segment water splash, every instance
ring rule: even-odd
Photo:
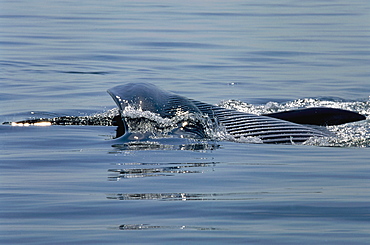
[[[231,109],[241,111],[258,115],[272,113],[280,112],[284,111],[315,107],[322,107],[335,108],[347,110],[357,112],[367,117],[370,116],[370,98],[366,101],[347,101],[340,99],[335,99],[325,98],[321,99],[317,98],[309,98],[299,99],[282,103],[274,102],[269,102],[265,104],[258,105],[254,105],[246,103],[241,101],[235,100],[230,100],[224,101],[217,105],[224,108]]]
[[[210,126],[210,122],[208,122],[208,118],[200,114],[193,113],[189,112],[178,111],[173,117],[169,118],[164,118],[157,114],[149,111],[144,111],[131,108],[127,107],[122,113],[122,117],[124,117],[128,127],[130,133],[135,134],[147,134],[148,132],[152,133],[151,138],[169,137],[167,135],[176,135],[182,138],[196,138],[203,139],[208,138],[211,133],[212,127]]]

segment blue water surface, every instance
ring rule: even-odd
[[[274,244],[367,244],[370,239],[370,184],[369,119],[341,131],[352,135],[348,129],[356,129],[356,137],[347,140],[358,143],[327,147],[316,145],[271,145],[190,139],[158,138],[143,142],[129,143],[113,138],[115,127],[87,126],[14,127],[0,124],[0,207],[0,244]],[[105,90],[129,82],[150,82],[181,95],[214,104],[232,99],[256,105],[280,105],[291,101],[297,107],[297,100],[323,102],[338,106],[354,103],[361,106],[350,108],[369,117],[370,75],[370,2],[366,0],[342,1],[74,1],[16,1],[0,0],[0,17],[0,123],[27,119],[32,117],[87,116],[107,112],[116,106]]]

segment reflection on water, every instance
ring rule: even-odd
[[[206,227],[188,226],[184,226],[186,225],[180,226],[161,226],[157,225],[141,224],[124,224],[119,226],[119,230],[146,230],[151,229],[149,230],[156,229],[171,229],[190,230],[205,230],[209,231],[214,230],[219,230],[221,229],[210,227]]]
[[[250,200],[261,199],[260,195],[272,194],[268,192],[240,192],[238,193],[133,193],[111,194],[107,194],[107,199],[124,200],[150,200],[171,201],[199,201],[222,200]]]
[[[207,163],[172,163],[162,164],[164,163],[158,164],[152,164],[157,166],[150,168],[114,169],[108,169],[108,172],[114,173],[107,178],[112,181],[117,181],[121,179],[121,178],[125,179],[134,178],[153,177],[164,176],[172,176],[176,174],[198,173],[202,173],[205,171],[202,169],[198,169],[199,168],[203,168],[215,166],[216,162],[211,162]],[[158,165],[166,165],[168,166],[158,167]],[[197,168],[195,169],[188,170],[189,168]],[[143,163],[142,165],[148,165]],[[131,163],[126,165],[132,165]]]
[[[168,144],[164,144],[154,141],[131,141],[133,142],[129,142],[120,144],[115,144],[111,146],[117,151],[110,153],[116,153],[120,151],[124,151],[131,150],[135,151],[138,150],[179,150],[198,151],[202,151],[213,150],[217,149],[221,146],[217,144],[208,143],[204,142],[194,143],[176,145]]]

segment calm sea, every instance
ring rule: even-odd
[[[274,145],[168,138],[160,138],[142,142],[125,142],[111,139],[115,128],[102,126],[85,126],[15,127],[0,124],[0,244],[367,244],[370,240],[370,122],[366,121],[330,128],[339,138],[302,145]],[[243,104],[245,108],[261,112],[268,109],[291,109],[313,105],[346,108],[370,116],[370,4],[368,0],[256,1],[52,1],[0,0],[0,123],[39,117],[105,115],[116,106],[105,90],[128,82],[150,82],[175,93],[209,103]]]

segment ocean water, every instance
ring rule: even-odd
[[[14,1],[0,0],[0,123],[35,118],[66,116],[102,117],[115,111],[115,104],[105,90],[129,82],[150,82],[162,88],[190,98],[258,114],[315,106],[325,106],[352,110],[367,116],[367,120],[328,128],[335,135],[330,139],[311,141],[301,145],[273,145],[223,140],[187,139],[160,137],[142,141],[128,141],[113,138],[116,128],[108,126],[83,126],[15,127],[0,124],[0,244],[276,244],[367,244],[370,239],[370,79],[370,2],[365,0],[345,1],[159,1]]]

